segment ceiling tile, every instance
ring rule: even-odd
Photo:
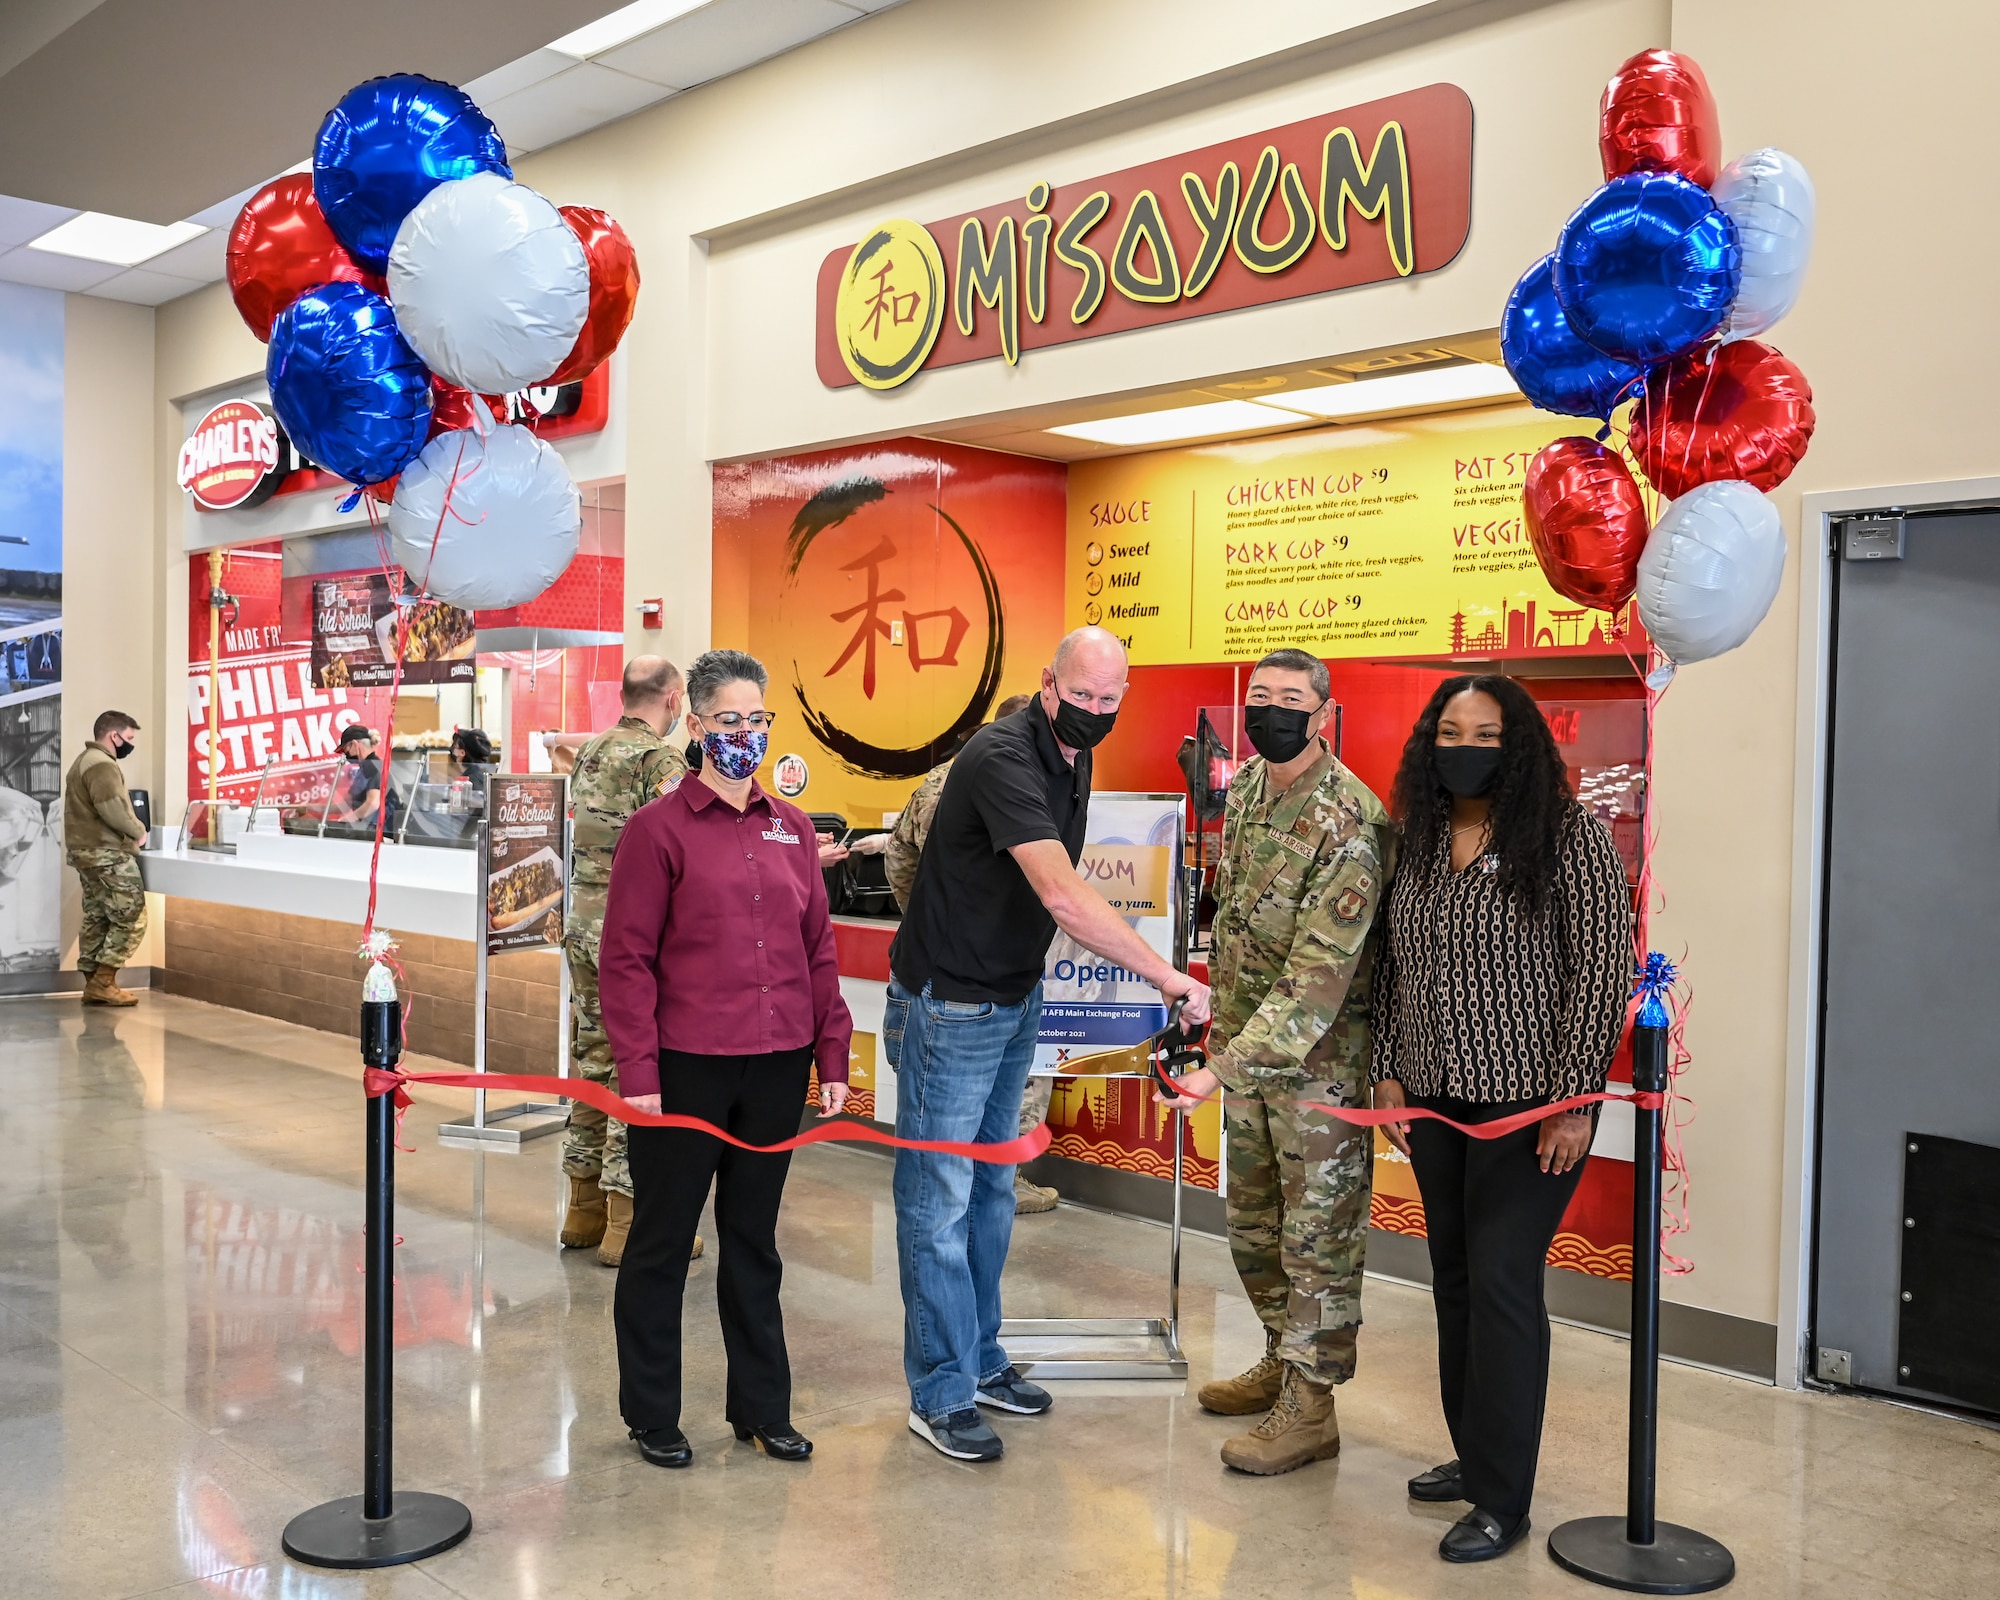
[[[491,104],[563,72],[576,64],[575,58],[547,49],[539,49],[461,86],[490,116]]]
[[[572,65],[568,70],[484,106],[511,149],[535,150],[574,136],[669,96],[674,91],[591,62]]]
[[[712,3],[596,58],[597,62],[660,84],[688,89],[781,53],[858,19],[858,9],[832,0],[716,0]]]
[[[215,225],[210,232],[140,264],[143,269],[203,283],[212,282],[224,277],[228,227]]]
[[[73,209],[0,195],[0,251],[22,244],[45,233],[79,213]]]
[[[123,270],[88,291],[91,295],[150,306],[156,306],[196,291],[201,285],[183,278],[136,267]]]
[[[903,3],[905,0],[844,0],[844,3],[864,12],[877,13],[891,9]]]
[[[20,283],[75,292],[87,290],[124,270],[119,266],[20,247],[0,255],[0,279]]]
[[[204,226],[226,232],[233,224],[242,207],[265,185],[260,182],[192,215],[186,219]]]

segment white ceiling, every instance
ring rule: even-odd
[[[723,77],[902,2],[898,0],[710,0],[664,25],[583,62],[546,48],[534,50],[462,85],[496,123],[512,154],[521,155],[561,142],[706,82]],[[50,203],[50,184],[34,182],[43,198],[32,200],[0,195],[0,279],[150,305],[162,304],[223,278],[227,230],[244,201],[267,180],[310,156],[309,148],[290,148],[289,135],[274,138],[265,150],[264,177],[186,217],[211,231],[137,266],[126,268],[30,249],[26,244],[84,209],[108,209],[81,177],[55,181],[53,191],[80,204]],[[575,16],[555,12],[547,26],[552,39],[574,26]],[[50,11],[93,9],[77,0],[40,0]],[[583,7],[597,15],[617,9],[615,0]],[[376,71],[404,70],[393,57],[373,66]],[[483,9],[487,0],[461,0],[471,15]],[[161,133],[163,143],[176,144],[178,129]],[[150,0],[169,10],[183,0]],[[19,67],[31,69],[39,58],[29,54]]]

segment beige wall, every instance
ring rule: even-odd
[[[1780,143],[1814,171],[1823,210],[1818,256],[1802,307],[1774,336],[1815,382],[1821,425],[1811,456],[1777,499],[1796,538],[1800,490],[2000,472],[1979,409],[1996,333],[1989,264],[1995,226],[1978,181],[1986,115],[1979,63],[1993,59],[2000,25],[1991,9],[1939,4],[1885,15],[1847,0],[1564,0],[1461,4],[1095,0],[914,0],[812,46],[524,161],[520,176],[560,200],[608,207],[634,235],[646,278],[629,341],[628,592],[668,596],[668,631],[630,639],[684,658],[709,642],[709,461],[963,423],[1055,401],[1180,386],[1266,365],[1493,327],[1507,289],[1597,180],[1594,114],[1603,79],[1633,49],[1668,42],[1699,57],[1717,90],[1728,150]],[[1472,238],[1454,266],[1426,278],[1033,352],[1012,370],[995,361],[929,374],[889,396],[822,389],[812,369],[812,285],[820,256],[881,214],[935,217],[1018,193],[1030,179],[1082,177],[1333,107],[1444,79],[1462,84],[1476,104]],[[1656,760],[1660,947],[1687,958],[1692,985],[1694,1232],[1679,1246],[1698,1270],[1667,1285],[1669,1297],[1766,1323],[1780,1320],[1780,1289],[1798,591],[1796,560],[1771,619],[1743,651],[1685,672],[1662,704]],[[176,695],[185,657],[185,583],[171,466],[177,399],[254,373],[263,358],[218,287],[161,309],[153,386],[158,580],[149,647],[162,673],[154,704]],[[91,581],[72,554],[77,612]]]
[[[183,748],[178,725],[169,721],[154,661],[160,615],[156,600],[162,552],[155,537],[155,481],[148,433],[153,389],[154,312],[149,308],[70,294],[65,303],[63,485],[64,647],[63,738],[65,767],[90,737],[94,718],[105,709],[122,709],[142,723],[142,738],[125,774],[132,788],[150,788],[158,816],[165,816],[160,778]],[[63,966],[74,968],[79,914],[77,879],[65,870],[62,926]],[[154,967],[161,960],[159,897],[149,896],[149,934],[129,964]]]

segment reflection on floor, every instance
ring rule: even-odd
[[[324,1034],[154,995],[135,1012],[82,1012],[73,999],[0,1005],[0,1492],[7,1510],[0,1597],[683,1596],[1146,1597],[1546,1595],[1592,1592],[1551,1564],[1538,1539],[1493,1568],[1447,1569],[1433,1548],[1455,1511],[1407,1502],[1402,1480],[1448,1454],[1436,1408],[1429,1303],[1420,1291],[1371,1283],[1360,1377],[1340,1394],[1346,1450],[1339,1460],[1272,1481],[1230,1475],[1215,1454],[1236,1424],[1202,1415],[1185,1392],[1062,1393],[1051,1417],[1003,1423],[1009,1457],[994,1468],[948,1464],[906,1433],[888,1165],[871,1155],[810,1150],[795,1165],[782,1235],[799,1423],[819,1447],[809,1467],[781,1465],[733,1443],[724,1423],[712,1256],[693,1270],[687,1430],[699,1454],[693,1470],[667,1473],[638,1462],[617,1419],[609,1313],[612,1275],[585,1252],[558,1252],[556,1139],[511,1156],[441,1149],[431,1130],[464,1106],[442,1092],[411,1110],[399,1173],[398,1480],[463,1497],[475,1511],[470,1542],[419,1567],[359,1576],[285,1563],[277,1534],[296,1510],[359,1489],[360,1101],[353,1048]],[[2000,1593],[2000,1433],[1863,1401],[1791,1394],[1672,1366],[1664,1374],[1662,1513],[1724,1539],[1738,1554],[1737,1595],[1947,1596]],[[1158,1228],[1066,1208],[1020,1225],[1008,1276],[1011,1314],[1151,1314],[1165,1242]],[[1622,1507],[1625,1346],[1559,1327],[1537,1526]],[[1217,1242],[1193,1240],[1185,1307],[1194,1380],[1247,1364],[1262,1343]]]

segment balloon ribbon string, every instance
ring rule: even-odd
[[[741,1150],[762,1154],[784,1153],[823,1142],[855,1142],[965,1158],[991,1164],[1014,1165],[1034,1159],[1048,1148],[1051,1136],[1046,1122],[1012,1140],[990,1143],[904,1139],[859,1122],[827,1122],[769,1146],[749,1143],[703,1119],[677,1113],[641,1111],[600,1084],[576,1078],[518,1074],[409,1072],[366,1068],[363,1077],[364,1093],[370,1098],[393,1095],[399,1124],[410,1103],[406,1085],[419,1084],[562,1097],[586,1103],[627,1125],[683,1129],[708,1135]]]

